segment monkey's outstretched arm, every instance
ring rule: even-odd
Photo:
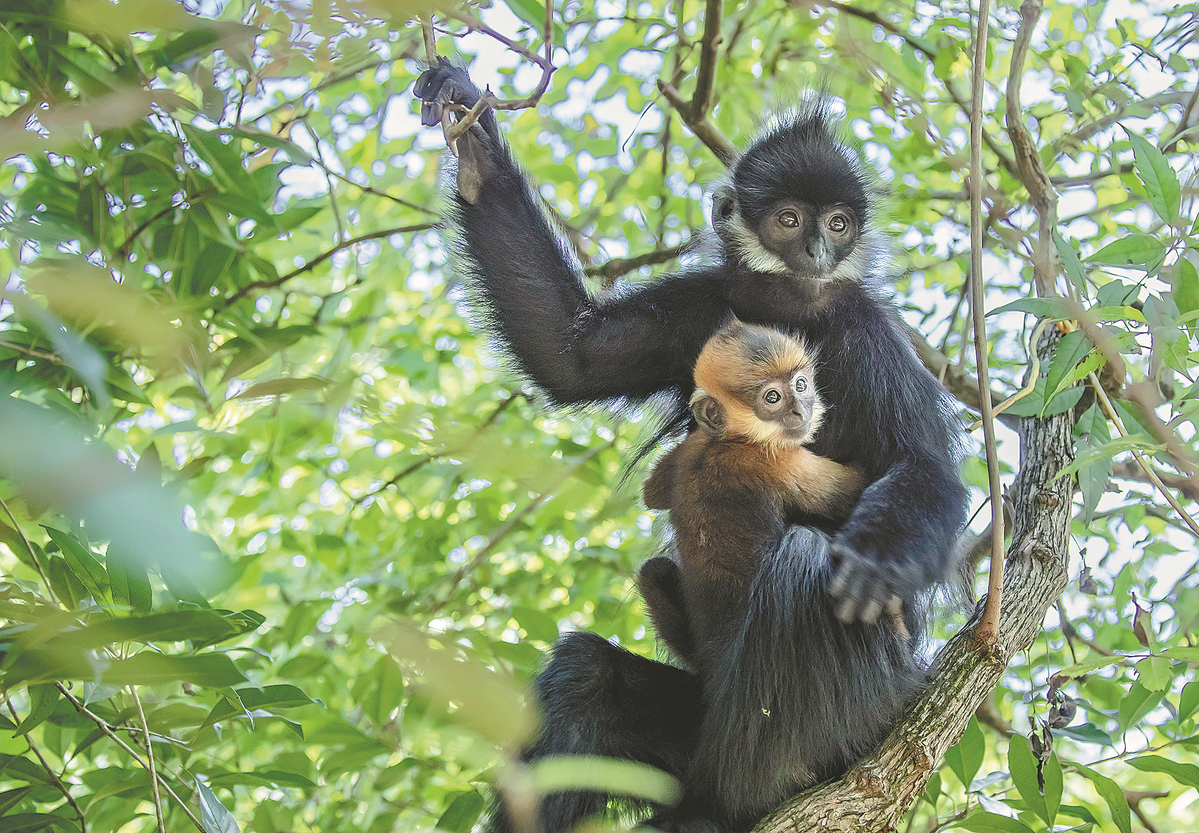
[[[566,256],[566,247],[547,220],[538,198],[501,137],[494,114],[487,110],[478,120],[482,130],[471,129],[459,141],[459,165],[472,164],[481,178],[472,201],[457,195],[450,207],[461,235],[455,246],[477,310],[516,359],[522,370],[560,405],[598,401],[624,396],[640,399],[666,388],[678,388],[683,398],[690,393],[690,363],[728,309],[718,281],[691,273],[686,281],[662,281],[599,303],[585,288],[579,268]],[[435,125],[447,103],[471,107],[481,96],[464,69],[441,59],[415,82],[414,92],[421,100],[424,123]],[[471,142],[470,155],[462,152],[461,142]]]

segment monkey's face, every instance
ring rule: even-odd
[[[813,382],[810,367],[801,367],[788,376],[782,376],[766,380],[758,389],[751,404],[758,420],[773,427],[781,440],[787,443],[805,444],[814,433],[822,412]]]
[[[857,154],[839,140],[823,104],[779,118],[739,159],[729,181],[714,190],[712,220],[730,258],[755,271],[794,276],[804,282],[821,282],[862,279],[870,264],[870,239],[878,233],[870,230],[872,207],[868,173]]]
[[[832,276],[838,266],[853,250],[858,239],[860,224],[849,206],[844,204],[822,207],[799,201],[784,200],[776,203],[759,218],[756,231],[762,245],[785,263],[790,272],[799,276],[819,280]]]

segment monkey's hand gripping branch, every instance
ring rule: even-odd
[[[486,146],[498,139],[498,128],[490,102],[490,93],[479,91],[470,80],[465,70],[439,55],[434,65],[420,75],[414,86],[414,93],[421,101],[421,119],[424,126],[441,125],[449,148],[457,158],[457,186],[460,196],[471,205],[476,204],[483,184],[493,171]],[[451,113],[456,115],[455,119],[450,118]]]

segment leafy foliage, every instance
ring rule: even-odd
[[[209,830],[471,829],[489,771],[520,734],[518,692],[563,627],[590,628],[651,656],[657,651],[629,579],[657,541],[627,464],[646,435],[647,414],[548,414],[476,334],[438,237],[440,132],[420,129],[408,92],[426,54],[413,16],[431,4],[172,3],[167,0],[0,0],[0,222],[0,427],[0,812],[5,830],[155,830]],[[1038,228],[1004,128],[1003,97],[1019,14],[1001,7],[990,31],[984,154],[992,379],[1003,394],[1025,388],[1034,314],[1072,329],[1008,415],[1079,414],[1075,540],[1098,594],[1072,591],[929,784],[911,828],[1132,830],[1133,817],[1160,830],[1196,830],[1199,599],[1194,514],[1199,221],[1195,209],[1195,5],[1059,3],[1046,7],[1024,75],[1025,120],[1060,198],[1052,249],[1058,296],[1036,298],[1031,279]],[[772,1],[725,8],[713,124],[736,141],[753,132],[756,115],[806,77],[843,98],[849,127],[884,169],[896,246],[897,295],[909,322],[954,368],[945,381],[974,376],[962,292],[968,266],[966,86],[972,13],[968,4],[790,4]],[[703,226],[701,191],[723,168],[657,92],[659,78],[686,92],[699,59],[703,3],[568,4],[553,10],[554,82],[540,104],[503,118],[510,140],[600,287],[616,275],[598,264],[625,256],[660,265]],[[439,47],[458,47],[500,96],[527,96],[541,73],[486,32],[491,29],[538,53],[544,7],[519,0],[486,10],[438,7]],[[1042,729],[1057,691],[1076,699],[1081,716],[1066,728]],[[1018,464],[1015,434],[1000,432],[1005,476]],[[969,458],[963,471],[982,501],[985,467]],[[567,767],[544,778],[589,778]]]

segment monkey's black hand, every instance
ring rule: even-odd
[[[910,597],[919,581],[922,572],[915,564],[890,562],[882,563],[864,556],[835,541],[830,551],[834,567],[834,575],[830,588],[831,595],[837,600],[836,613],[839,620],[847,624],[858,621],[872,625],[884,611],[893,619],[901,614],[903,599]]]
[[[481,94],[470,79],[465,68],[454,65],[446,58],[438,56],[435,64],[418,76],[413,88],[414,95],[421,100],[421,123],[426,126],[435,126],[440,123],[445,106],[456,104],[469,109],[477,102]]]
[[[439,56],[435,64],[419,76],[413,87],[414,94],[421,100],[421,121],[426,126],[434,126],[442,122],[447,107],[471,109],[483,95],[471,81],[466,70]],[[494,172],[492,157],[499,138],[498,127],[493,110],[486,108],[479,116],[478,121],[456,140],[450,140],[450,150],[458,157],[457,180],[459,194],[468,203],[477,204],[483,184]]]

